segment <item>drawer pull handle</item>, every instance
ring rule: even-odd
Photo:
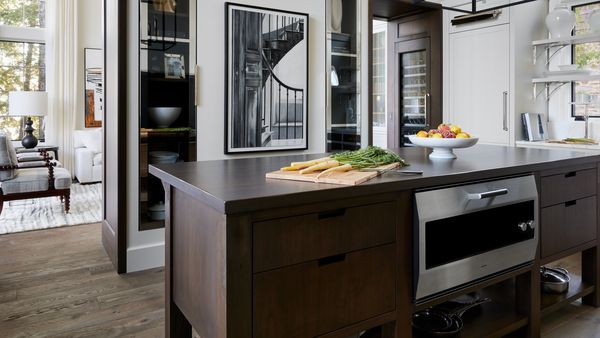
[[[324,266],[337,263],[342,262],[345,260],[346,256],[346,254],[341,254],[332,256],[322,258],[318,260],[318,266]]]
[[[568,207],[573,206],[577,204],[577,201],[575,200],[571,201],[569,201],[565,203],[565,207]]]
[[[342,216],[344,215],[346,210],[344,209],[340,209],[336,210],[333,210],[319,213],[318,216],[318,218],[319,220],[324,219],[337,217]]]
[[[573,171],[574,172],[569,172],[565,174],[565,178],[574,177],[577,175],[577,172]]]

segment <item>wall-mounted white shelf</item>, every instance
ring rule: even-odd
[[[558,38],[548,39],[536,40],[532,42],[532,46],[546,46],[551,47],[562,46],[566,45],[587,43],[596,42],[600,42],[600,33],[595,33],[591,34],[579,35],[574,36],[570,36],[566,38]]]
[[[565,82],[584,81],[591,81],[600,80],[600,74],[575,74],[573,75],[562,75],[550,76],[531,79],[533,83],[561,83]]]
[[[600,74],[574,74],[572,75],[548,76],[549,77],[532,78],[533,88],[533,95],[536,99],[542,92],[545,92],[545,97],[548,102],[554,93],[564,85],[576,81],[600,81]],[[538,92],[537,85],[544,85],[544,90]]]
[[[533,60],[535,65],[540,55],[545,54],[546,56],[546,65],[548,65],[553,57],[561,50],[565,47],[570,45],[586,43],[600,42],[600,33],[593,33],[582,35],[570,36],[563,38],[555,38],[538,40],[532,41],[533,51]],[[538,55],[538,48],[543,48],[544,52]]]

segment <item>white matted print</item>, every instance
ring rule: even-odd
[[[308,137],[308,15],[299,13],[227,3],[226,58],[227,69],[226,76],[226,128],[225,153],[308,149]]]

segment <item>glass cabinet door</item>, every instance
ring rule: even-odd
[[[160,180],[148,174],[148,164],[171,163],[196,160],[196,130],[195,81],[194,70],[196,63],[196,0],[140,0],[139,69],[139,84],[140,95],[139,100],[140,152],[140,221],[139,230],[149,230],[164,227],[164,192]]]
[[[400,104],[399,108],[400,116],[400,133],[401,137],[400,146],[412,146],[407,136],[415,134],[421,130],[429,130],[430,112],[428,107],[430,100],[430,80],[428,44],[429,39],[421,39],[419,40],[414,40],[399,44],[398,54],[399,72],[398,77]]]
[[[361,69],[360,56],[360,3],[356,0],[348,0],[334,1],[328,0],[327,23],[327,66],[328,71],[327,82],[327,108],[326,119],[327,139],[326,152],[360,149],[361,144],[361,110],[360,76]]]

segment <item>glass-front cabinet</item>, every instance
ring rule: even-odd
[[[148,164],[171,163],[196,160],[196,128],[195,83],[194,68],[196,64],[196,0],[140,0],[139,69],[139,81],[140,95],[139,99],[140,189],[140,231],[164,227],[165,214],[164,193],[160,180],[148,174]]]
[[[428,130],[430,123],[429,113],[430,93],[430,80],[428,42],[428,38],[424,39],[414,40],[398,44],[398,52],[399,72],[398,76],[400,104],[399,108],[400,114],[400,121],[401,146],[412,146],[407,136],[416,134],[419,130]]]
[[[360,26],[360,1],[354,0],[328,0],[327,31],[327,69],[329,70],[327,78],[327,108],[326,115],[327,143],[326,148],[327,152],[359,149],[361,145],[361,90]]]

